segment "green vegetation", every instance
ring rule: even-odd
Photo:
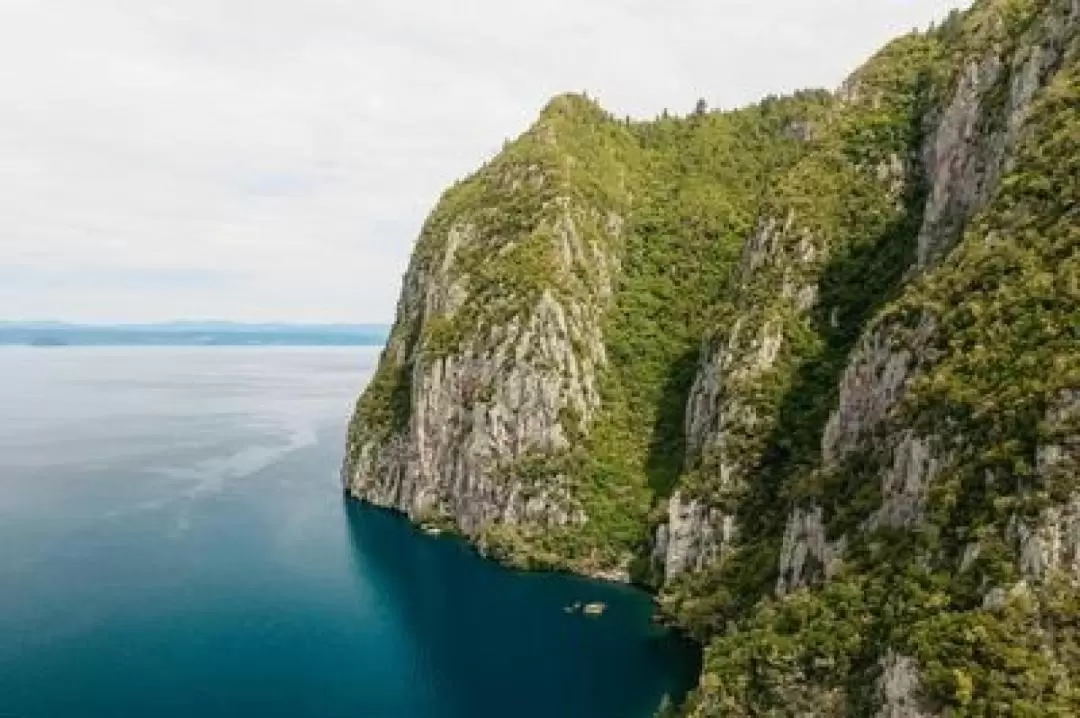
[[[1017,532],[1077,494],[1076,466],[1040,467],[1039,448],[1077,440],[1080,418],[1050,421],[1056,407],[1080,387],[1080,51],[1075,36],[1031,110],[1024,133],[990,202],[975,217],[948,217],[944,247],[925,271],[915,268],[916,245],[930,188],[923,148],[962,76],[996,53],[1004,70],[978,102],[974,146],[1001,144],[1027,46],[1062,44],[1042,37],[1047,16],[1063,23],[1060,0],[984,0],[931,30],[902,37],[873,57],[838,94],[806,92],[729,112],[710,112],[702,102],[687,118],[665,115],[651,122],[617,121],[583,96],[553,99],[534,126],[476,174],[448,191],[422,230],[388,350],[358,407],[349,442],[398,435],[408,426],[412,371],[424,363],[490,346],[548,296],[600,326],[599,410],[587,417],[570,405],[557,408],[569,449],[523,456],[498,468],[529,498],[558,485],[586,519],[560,526],[494,523],[474,537],[488,553],[520,566],[601,573],[629,566],[634,580],[656,586],[670,618],[707,646],[701,684],[683,711],[690,715],[873,715],[880,699],[876,687],[888,656],[905,656],[918,667],[927,709],[951,716],[1080,714],[1080,604],[1073,583],[1060,575],[1020,585]],[[851,452],[827,465],[821,454],[823,434],[859,340],[872,332],[909,354],[912,378],[898,404]],[[664,583],[650,554],[652,537],[674,490],[735,518],[738,534],[711,566]],[[880,508],[896,440],[906,434],[925,438],[937,460],[920,521],[905,530],[867,523]],[[825,567],[810,560],[801,585],[780,598],[775,590],[787,518],[796,507],[822,509],[826,539],[845,543],[842,561],[825,581]],[[688,398],[704,362],[717,362],[717,413],[704,446],[689,445],[685,431]],[[580,362],[597,350],[574,324],[565,338]],[[483,386],[462,400],[469,408],[491,402],[495,387]],[[422,303],[424,282],[446,290],[434,308]],[[525,356],[535,371],[549,371],[548,357]]]
[[[878,482],[864,481],[870,471],[855,471],[854,461],[842,472],[817,472],[823,426],[836,403],[838,382],[857,337],[877,308],[896,294],[905,269],[911,264],[925,190],[918,175],[911,176],[904,165],[922,143],[921,120],[930,90],[926,80],[940,54],[939,44],[931,37],[911,36],[898,41],[874,58],[855,78],[860,98],[836,110],[813,148],[773,188],[765,213],[778,227],[774,253],[744,279],[717,326],[715,343],[724,344],[738,321],[742,327],[768,327],[784,340],[774,365],[726,384],[726,397],[753,412],[725,425],[725,448],[698,457],[687,490],[736,514],[745,534],[734,554],[710,571],[689,575],[666,591],[666,604],[693,633],[705,638],[748,610],[777,583],[777,557],[789,510],[795,504],[821,503],[826,496],[839,498],[836,505],[847,509],[857,494],[866,508],[876,508]],[[783,285],[816,287],[815,306],[803,311],[795,298],[777,290]],[[830,523],[851,525],[866,516],[842,516],[832,510]],[[723,480],[720,463],[729,467]]]
[[[755,484],[742,508],[751,536],[716,574],[693,576],[681,589],[686,620],[704,636],[712,634],[702,684],[694,701],[695,715],[759,715],[803,709],[811,713],[869,715],[875,710],[874,684],[889,649],[915,658],[922,671],[924,699],[934,709],[953,716],[1020,715],[1074,715],[1080,712],[1078,610],[1074,583],[1060,576],[1023,590],[992,611],[981,607],[990,587],[1010,587],[1019,580],[1016,546],[1008,542],[1011,521],[1035,525],[1041,510],[1063,504],[1077,489],[1075,467],[1049,475],[1036,471],[1037,446],[1077,435],[1080,425],[1049,427],[1045,417],[1065,391],[1080,386],[1080,303],[1076,280],[1080,251],[1076,209],[1080,191],[1080,70],[1073,55],[1034,108],[1027,137],[992,204],[968,226],[961,244],[942,263],[913,283],[901,275],[884,276],[875,295],[889,304],[875,318],[876,325],[913,328],[931,316],[937,329],[923,355],[924,368],[891,425],[938,437],[938,450],[952,457],[930,488],[925,523],[915,532],[855,530],[880,503],[881,456],[863,452],[852,455],[838,471],[818,472],[810,454],[803,470],[767,451]],[[774,578],[782,510],[767,511],[774,500],[780,507],[803,501],[824,505],[831,535],[852,537],[841,573],[823,584],[778,600],[768,598],[767,586]],[[821,436],[813,406],[802,405],[780,436],[797,436],[798,427]],[[911,240],[911,227],[903,228],[870,255],[881,258]],[[956,570],[973,541],[981,548],[965,571]],[[832,376],[808,394],[818,397],[836,382]],[[867,300],[841,300],[837,306],[861,308]],[[851,326],[862,327],[873,313],[860,312]],[[822,282],[822,310],[830,305]]]
[[[771,180],[807,150],[789,130],[797,123],[809,122],[824,113],[828,100],[823,93],[806,93],[794,98],[774,99],[734,113],[694,115],[686,119],[668,118],[631,127],[642,149],[640,197],[631,210],[619,255],[622,272],[603,328],[609,363],[601,379],[602,411],[582,447],[579,476],[593,541],[621,552],[641,552],[652,533],[648,514],[657,498],[667,498],[681,472],[685,454],[683,429],[686,401],[697,367],[701,339],[713,318],[713,310],[729,285],[743,239],[751,230]]]
[[[731,283],[743,239],[752,228],[772,181],[807,151],[808,144],[792,129],[819,122],[832,102],[827,92],[806,92],[791,98],[773,98],[743,110],[628,124],[611,118],[585,97],[556,97],[531,129],[475,175],[449,190],[425,226],[412,262],[430,276],[439,270],[451,234],[467,226],[478,238],[454,256],[452,274],[469,300],[451,315],[424,316],[416,356],[424,361],[456,353],[467,343],[482,346],[514,316],[523,316],[545,291],[567,303],[589,304],[601,290],[598,267],[586,263],[562,268],[557,258],[560,215],[568,209],[578,233],[616,256],[620,271],[604,311],[603,332],[608,363],[599,379],[603,410],[568,454],[546,460],[547,472],[509,470],[540,482],[557,473],[569,476],[589,520],[585,527],[532,531],[526,527],[491,527],[484,540],[489,551],[522,565],[607,568],[641,552],[651,534],[650,512],[657,497],[666,497],[681,473],[685,451],[683,429],[686,398],[695,373],[701,338],[714,319],[714,308]],[[388,414],[390,390],[408,385],[384,366],[361,402],[365,420],[385,427],[389,422],[367,404]],[[613,235],[605,226],[610,216],[618,218],[620,231]]]
[[[350,424],[348,440],[350,454],[354,447],[359,445],[361,439],[376,437],[383,440],[406,429],[409,420],[411,388],[411,374],[408,366],[394,363],[388,351],[384,351],[377,370],[358,401],[354,419]],[[391,343],[396,338],[391,334]]]

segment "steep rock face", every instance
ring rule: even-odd
[[[838,406],[831,414],[825,428],[822,443],[822,459],[827,464],[839,461],[856,449],[872,432],[880,427],[902,396],[910,379],[916,373],[919,361],[927,357],[929,340],[934,335],[935,323],[931,317],[924,317],[911,335],[898,340],[888,327],[875,327],[868,331],[856,347],[840,380]]]
[[[1057,480],[1066,480],[1080,471],[1080,390],[1068,388],[1059,392],[1057,396],[1053,397],[1047,410],[1044,425],[1044,439],[1036,450],[1036,471],[1047,483]]]
[[[1041,581],[1054,572],[1064,573],[1080,581],[1080,496],[1074,496],[1066,503],[1045,509],[1039,516],[1034,526],[1030,528],[1018,521],[1011,528],[1019,549],[1020,571],[1026,580]]]
[[[1020,38],[1003,38],[1000,18],[974,16],[994,38],[982,55],[962,62],[956,87],[946,107],[933,120],[936,125],[921,151],[928,191],[918,241],[917,266],[925,272],[948,252],[970,220],[992,199],[1005,171],[1014,165],[1013,152],[1024,133],[1034,100],[1060,66],[1080,24],[1076,3],[1055,1],[1030,16],[1030,25]],[[866,328],[840,380],[838,407],[830,416],[822,440],[822,462],[828,467],[856,450],[884,453],[884,464],[894,468],[882,471],[882,506],[868,525],[872,527],[913,525],[930,477],[936,472],[942,458],[930,454],[930,446],[905,434],[905,418],[894,415],[912,381],[920,375],[920,368],[934,364],[940,353],[935,347],[939,321],[930,311],[921,312],[914,327],[896,325],[887,315]]]
[[[1075,36],[1080,16],[1072,3],[1051,3],[1035,20],[1023,39],[997,43],[981,57],[964,62],[956,89],[922,150],[922,159],[929,185],[923,222],[918,237],[918,266],[925,270],[945,255],[968,222],[994,195],[1004,171],[1013,165],[1012,153],[1022,136],[1034,99],[1061,63],[1070,40]],[[856,348],[840,383],[839,404],[825,428],[822,450],[824,464],[835,463],[856,449],[880,451],[894,467],[882,473],[882,505],[868,526],[909,526],[917,522],[929,479],[936,471],[941,459],[930,454],[925,442],[895,438],[904,432],[904,419],[895,417],[891,428],[886,425],[920,368],[937,360],[933,344],[938,322],[932,314],[923,312],[913,330],[881,320],[868,328]]]
[[[526,487],[512,476],[497,475],[514,461],[532,455],[549,455],[567,446],[567,432],[580,430],[579,425],[563,426],[573,416],[579,424],[588,421],[599,405],[595,373],[604,360],[597,322],[597,310],[560,303],[550,291],[543,291],[524,319],[514,318],[496,338],[468,342],[458,353],[416,361],[411,370],[408,433],[389,442],[389,452],[380,457],[378,444],[360,445],[348,479],[349,490],[373,502],[400,509],[417,518],[433,513],[448,513],[470,535],[489,521],[526,519],[558,524],[584,520],[556,479],[547,485]],[[436,305],[430,298],[425,316],[441,318]],[[572,236],[572,224],[566,220],[567,235]]]
[[[781,596],[802,587],[815,580],[827,579],[837,572],[844,550],[844,541],[832,542],[828,541],[820,507],[815,506],[810,508],[797,508],[792,511],[785,529],[779,561],[779,576],[775,593]]]
[[[878,53],[833,95],[815,93],[764,102],[744,110],[636,123],[615,121],[581,98],[560,98],[533,128],[474,177],[449,191],[425,227],[404,284],[393,335],[353,421],[343,478],[350,494],[424,520],[449,520],[484,549],[507,560],[653,584],[669,617],[707,645],[701,684],[684,709],[687,715],[988,715],[1016,702],[1034,715],[1080,713],[1080,637],[1074,629],[1080,573],[1080,351],[1080,217],[1080,2],[1076,0],[982,0],[929,33],[911,33]]]
[[[935,449],[936,439],[915,436],[910,432],[904,432],[894,446],[889,447],[894,464],[884,471],[882,478],[882,504],[866,524],[867,528],[874,529],[885,527],[897,529],[918,527],[922,520],[929,487],[940,470],[943,459]]]
[[[343,480],[352,496],[408,513],[417,520],[449,520],[491,554],[525,565],[566,568],[623,579],[653,531],[649,514],[654,502],[670,498],[683,454],[683,388],[692,378],[684,358],[698,345],[717,281],[735,259],[768,177],[794,160],[805,140],[788,130],[825,107],[823,93],[806,93],[734,112],[636,124],[618,123],[584,97],[556,98],[537,123],[474,176],[448,191],[424,227],[404,283],[394,330],[376,376],[360,400],[352,423]],[[725,198],[724,204],[702,204],[702,187]],[[674,147],[694,157],[690,163]]]
[[[739,388],[752,385],[773,368],[778,357],[783,339],[778,323],[746,321],[740,317],[718,347],[709,353],[691,388],[686,423],[687,444],[690,452],[712,477],[709,495],[718,504],[727,494],[738,494],[746,477],[749,463],[738,445],[740,434],[753,432],[762,420],[754,403],[739,395]],[[702,498],[685,499],[677,493],[670,504],[668,524],[662,524],[657,531],[681,536],[682,540],[656,544],[666,547],[662,557],[665,578],[675,578],[688,564],[701,570],[717,558],[734,537],[734,514],[716,506],[708,507]],[[753,272],[762,257],[776,228],[773,223],[767,223],[752,236],[741,264],[746,275]]]
[[[711,295],[735,258],[769,175],[794,161],[805,141],[788,130],[825,106],[823,93],[806,93],[739,111],[637,124],[619,123],[582,96],[553,100],[537,124],[474,176],[450,189],[426,223],[404,282],[396,323],[375,378],[358,402],[342,476],[349,494],[425,521],[449,521],[488,552],[522,565],[557,567],[626,580],[632,562],[653,533],[649,514],[655,501],[668,500],[682,462],[684,389],[693,378],[685,359],[700,342]],[[713,512],[682,508],[678,496],[667,504],[693,524],[714,521]],[[702,206],[703,188],[726,199],[722,204]],[[681,551],[681,527],[675,526],[672,546]],[[671,564],[701,564],[690,555]],[[716,535],[728,532],[717,517]],[[680,146],[694,161],[671,151]]]
[[[719,333],[714,344],[705,346],[703,361],[690,392],[686,423],[687,445],[690,457],[714,460],[722,481],[726,482],[737,469],[730,462],[736,460],[724,449],[731,425],[754,426],[758,418],[749,402],[739,400],[737,387],[754,383],[773,368],[779,356],[784,339],[779,317],[771,317],[762,311],[753,316],[737,315],[728,331]],[[782,220],[772,217],[762,220],[745,244],[737,273],[736,285],[749,289],[761,274],[780,275],[783,285],[779,300],[803,313],[813,305],[812,284],[796,276],[798,269],[814,264],[819,255],[814,238],[804,229],[797,228],[795,212],[790,210]]]
[[[918,265],[925,269],[953,246],[966,224],[990,199],[997,188],[1003,171],[1012,164],[1012,152],[1022,134],[1036,95],[1060,65],[1066,49],[1080,25],[1080,11],[1074,2],[1047,3],[1044,11],[1033,16],[1032,26],[1021,40],[996,40],[982,57],[963,62],[957,86],[921,153],[929,187],[924,218],[918,236]],[[918,363],[934,361],[932,342],[938,322],[931,314],[923,314],[913,332],[881,321],[870,325],[853,353],[840,385],[839,407],[831,416],[825,432],[823,450],[825,462],[833,461],[852,450],[868,433],[877,429],[903,396],[907,384],[917,372]],[[989,16],[981,21],[992,26],[1002,21]]]
[[[743,492],[763,448],[761,442],[776,420],[760,401],[755,388],[774,373],[785,344],[785,325],[804,315],[816,302],[816,285],[807,277],[817,270],[823,251],[808,229],[799,226],[794,210],[789,210],[783,218],[771,217],[762,220],[746,242],[736,276],[736,285],[747,294],[774,281],[780,281],[782,290],[765,305],[749,302],[734,309],[730,329],[721,329],[704,350],[702,362],[690,392],[686,416],[688,466],[703,475],[707,489],[697,491],[717,503]],[[702,567],[720,555],[723,546],[715,540],[721,536],[731,541],[733,531],[717,531],[717,524],[732,525],[736,518],[729,501],[727,510],[715,507],[705,512],[712,519],[700,522],[696,528],[701,535],[687,538],[691,563]]]
[[[787,403],[785,395],[801,394],[799,400],[816,403],[811,387],[840,364],[852,325],[881,298],[873,293],[888,287],[867,287],[867,273],[894,273],[909,253],[901,241],[891,242],[890,255],[875,259],[876,248],[917,219],[914,206],[920,192],[918,167],[907,160],[919,135],[917,114],[925,100],[919,86],[919,64],[928,58],[932,47],[921,38],[908,38],[883,53],[848,82],[841,97],[812,129],[815,141],[802,158],[773,184],[753,232],[746,238],[720,322],[703,349],[700,366],[687,403],[686,421],[688,477],[683,488],[708,505],[716,520],[736,524],[736,531],[720,532],[714,524],[702,524],[702,536],[688,540],[693,563],[706,564],[725,553],[714,537],[738,535],[744,516],[780,527],[799,523],[799,517],[772,516],[780,476],[761,476],[777,453],[792,454],[815,450],[802,428],[787,436],[790,422],[814,423],[813,416],[797,417],[794,402]],[[888,142],[870,144],[851,127],[882,114],[896,124]],[[792,537],[791,555],[814,556],[814,550]],[[861,293],[865,296],[854,303],[849,295]],[[820,406],[807,413],[820,414]]]
[[[931,189],[927,202],[924,222],[918,238],[918,260],[920,266],[926,266],[946,252],[966,221],[987,199],[997,182],[1011,137],[1004,136],[1004,132],[988,134],[981,131],[986,112],[984,105],[990,92],[1001,79],[1004,63],[994,51],[983,58],[970,60],[964,68],[952,101],[945,110],[936,130],[924,149],[923,163],[927,167]],[[1019,119],[1019,109],[1014,115]]]
[[[559,466],[544,462],[563,450],[590,425],[600,405],[598,373],[606,361],[601,322],[615,272],[613,249],[621,233],[621,217],[609,209],[602,211],[573,196],[572,181],[559,173],[560,116],[593,109],[575,107],[576,98],[559,98],[507,158],[498,159],[467,182],[451,190],[428,222],[405,280],[396,323],[372,387],[360,401],[350,437],[343,477],[347,492],[372,503],[400,510],[419,520],[451,519],[466,535],[478,539],[491,524],[529,524],[544,527],[580,526],[588,520]],[[512,217],[493,215],[500,203],[517,204],[520,213]],[[388,405],[398,416],[385,416]]]
[[[1054,574],[1062,574],[1072,581],[1080,583],[1080,493],[1074,490],[1065,500],[1044,508],[1031,526],[1015,514],[1010,521],[1007,531],[1018,551],[1021,574],[1024,580],[1039,582]],[[1080,475],[1080,391],[1067,389],[1053,399],[1048,409],[1044,424],[1046,439],[1036,450],[1036,472],[1045,486],[1058,486],[1067,491]]]
[[[662,565],[665,577],[674,578],[687,571],[701,571],[716,559],[719,552],[734,540],[734,517],[717,510],[708,508],[699,500],[685,498],[680,492],[676,492],[669,501],[667,521],[659,526],[655,543],[654,556]]]
[[[921,696],[922,689],[919,669],[917,664],[912,658],[889,651],[881,660],[882,672],[877,685],[880,707],[876,714],[876,718],[932,718],[938,714],[929,710],[923,703]]]
[[[703,584],[721,592],[767,574],[757,562],[776,552],[775,602],[759,601],[749,616],[735,609],[742,626],[713,641],[706,658],[705,681],[694,703],[696,716],[798,710],[781,695],[793,682],[819,680],[822,699],[844,692],[839,711],[885,715],[979,714],[1013,689],[1045,711],[1078,709],[1070,687],[1080,666],[1046,657],[1075,640],[1052,631],[1034,631],[1009,671],[1044,670],[1070,676],[1051,687],[1008,688],[981,663],[1006,650],[1007,635],[1076,610],[1054,581],[1075,580],[1079,545],[1074,432],[1059,428],[1079,382],[1080,304],[1072,280],[1080,239],[1075,233],[1077,186],[1065,177],[1074,161],[1055,167],[1051,157],[1072,158],[1080,140],[1075,108],[1065,110],[1076,91],[1079,15],[1072,1],[1023,4],[981,3],[946,32],[960,38],[948,72],[937,53],[926,75],[954,78],[951,85],[928,92],[944,101],[923,111],[924,138],[911,151],[920,161],[908,181],[921,183],[925,191],[910,205],[919,222],[907,228],[916,245],[905,270],[883,294],[887,301],[850,325],[858,336],[841,365],[816,456],[791,450],[796,441],[782,436],[753,463],[745,481],[780,485],[744,495],[728,564],[689,590],[687,605],[698,603]],[[852,656],[851,647],[821,654],[822,633],[851,627],[844,614],[875,616],[890,610],[909,612],[887,631],[893,637],[866,650],[881,662],[849,665],[838,672],[868,685],[876,674],[877,693],[871,696],[804,668]],[[843,324],[843,307],[831,306],[827,272],[816,281],[814,314]],[[762,672],[744,642],[760,637],[763,652],[771,639],[791,650]],[[984,658],[957,659],[965,629],[982,624],[993,627],[976,649]],[[848,108],[873,97],[873,86],[857,78],[846,84],[840,98]],[[838,256],[846,243],[836,231],[822,235],[826,255]],[[779,344],[790,348],[804,336],[796,323],[785,325]],[[722,385],[723,370],[706,363],[701,376],[708,386]],[[761,297],[785,296],[785,283],[774,277]],[[915,596],[913,586],[932,582],[949,588]],[[713,415],[723,416],[726,398],[714,391]],[[782,525],[769,507],[790,504]],[[941,611],[941,600],[975,608]],[[723,423],[696,422],[723,434]],[[814,366],[814,353],[803,350],[801,361]],[[711,402],[689,403],[691,416]],[[736,678],[749,670],[751,690]]]
[[[1003,173],[1010,165],[1010,156],[1021,136],[1035,97],[1061,63],[1064,52],[1076,30],[1080,9],[1073,0],[1063,0],[1047,4],[1045,11],[1034,16],[1033,26],[1019,38],[1003,36],[1000,18],[989,16],[982,19],[993,39],[983,55],[967,59],[961,64],[960,78],[952,95],[922,153],[931,189],[927,200],[924,221],[918,237],[918,264],[924,269],[950,249],[969,218],[984,207],[993,195]]]

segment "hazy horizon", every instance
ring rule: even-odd
[[[273,322],[247,323],[189,320],[158,323],[87,324],[50,321],[13,322],[0,320],[0,347],[104,347],[127,346],[160,347],[203,346],[376,346],[384,344],[389,334],[389,326],[384,324],[318,324]]]
[[[0,207],[6,219],[0,234],[0,309],[9,316],[91,323],[140,323],[209,316],[240,322],[281,321],[305,323],[389,322],[393,315],[401,278],[423,219],[447,186],[468,174],[526,128],[552,95],[583,90],[617,116],[653,118],[665,110],[685,115],[701,97],[712,107],[731,108],[804,87],[832,88],[890,39],[943,17],[968,0],[832,0],[812,4],[794,0],[681,0],[656,6],[623,0],[537,4],[482,0],[464,7],[423,0],[366,3],[217,0],[132,3],[12,0],[0,7],[0,80],[5,88],[0,115]]]
[[[168,318],[159,320],[126,322],[112,322],[108,321],[94,322],[84,322],[53,318],[40,318],[20,319],[0,318],[0,326],[45,326],[54,325],[59,326],[103,328],[154,327],[183,326],[185,327],[210,326],[260,327],[267,326],[322,328],[326,327],[345,328],[388,328],[391,322],[365,322],[305,321],[301,322],[284,320],[246,321],[218,318],[194,317],[196,318]]]

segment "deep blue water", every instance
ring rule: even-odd
[[[348,411],[378,351],[365,348],[4,348],[0,349],[0,717],[43,718],[130,716],[164,718],[188,716],[435,718],[643,718],[650,715],[665,692],[679,693],[694,676],[695,655],[650,624],[651,602],[634,590],[562,576],[519,574],[484,561],[459,542],[423,536],[396,516],[342,501],[337,474]],[[563,606],[578,601],[607,601],[610,610],[598,620],[564,613]]]

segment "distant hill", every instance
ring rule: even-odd
[[[0,345],[64,346],[225,346],[269,345],[274,346],[378,346],[385,342],[389,328],[383,325],[355,324],[335,324],[319,325],[272,323],[249,324],[213,321],[180,321],[159,324],[105,325],[84,325],[59,322],[0,322]]]

